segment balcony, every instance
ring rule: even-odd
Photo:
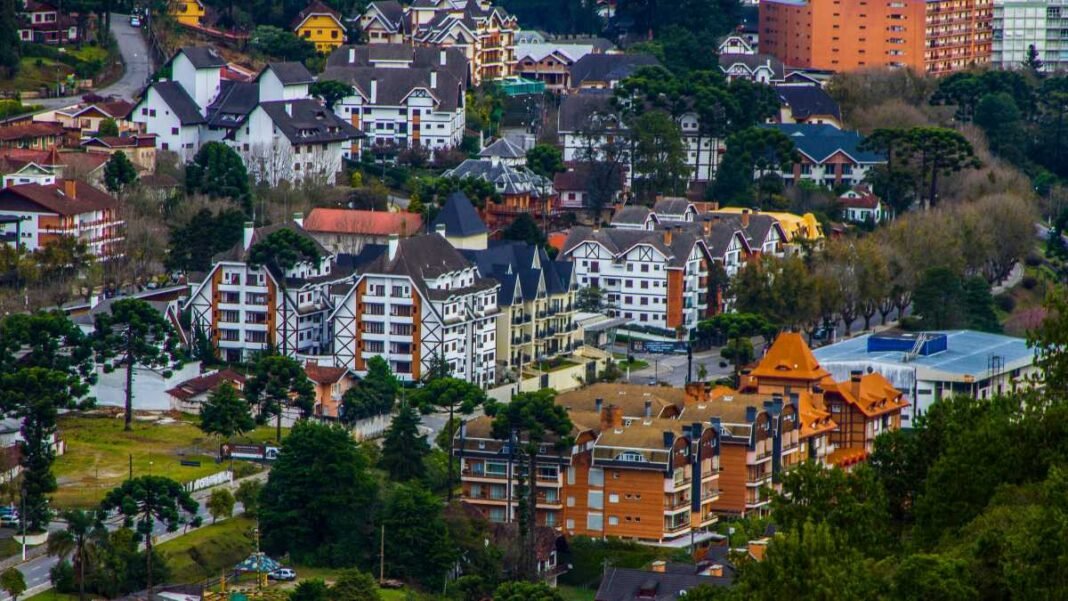
[[[690,530],[690,525],[688,521],[683,522],[678,524],[673,525],[669,523],[665,523],[664,530],[665,535],[671,536]]]

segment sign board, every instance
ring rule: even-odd
[[[630,351],[634,353],[651,353],[658,354],[687,353],[688,342],[684,341],[655,341],[635,339],[630,339]]]
[[[236,459],[259,460],[276,460],[279,452],[279,447],[261,445],[244,445],[240,444],[224,443],[221,447],[221,454],[224,458],[228,457]]]

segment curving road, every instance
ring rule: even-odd
[[[118,81],[104,88],[93,91],[102,97],[111,95],[133,100],[147,82],[152,73],[151,57],[145,40],[140,29],[129,26],[129,15],[112,13],[110,30],[117,43],[124,62],[124,74]],[[81,95],[42,99],[31,101],[49,109],[61,108],[80,101]]]

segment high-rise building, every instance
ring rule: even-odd
[[[1050,72],[1061,70],[1068,67],[1068,3],[1063,0],[1038,1],[1034,0],[996,0],[993,9],[993,35],[991,63],[996,67],[1004,69],[1018,67],[1027,62],[1032,46],[1042,64],[1042,70]]]

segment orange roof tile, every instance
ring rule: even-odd
[[[868,417],[872,417],[902,410],[910,405],[901,393],[881,373],[875,372],[862,375],[859,384],[859,397],[854,392],[851,381],[835,382],[827,378],[823,385],[826,392],[839,395],[845,400],[855,406]]]
[[[562,252],[569,232],[564,231],[562,232],[553,232],[548,235],[547,242],[549,246]]]
[[[396,234],[403,237],[416,235],[422,232],[423,224],[421,216],[415,213],[374,211],[324,208],[314,208],[304,220],[303,227],[306,231],[315,232],[361,235],[386,236]]]
[[[799,332],[783,332],[778,336],[756,368],[751,371],[751,375],[757,379],[764,378],[809,381],[816,381],[830,375],[828,371],[822,368]]]
[[[305,371],[309,379],[320,384],[332,384],[342,379],[348,372],[347,368],[339,367],[323,366],[308,362],[305,366]]]
[[[848,467],[863,462],[867,456],[866,450],[862,448],[845,447],[843,448],[838,448],[826,457],[826,461],[831,465],[842,467]]]

